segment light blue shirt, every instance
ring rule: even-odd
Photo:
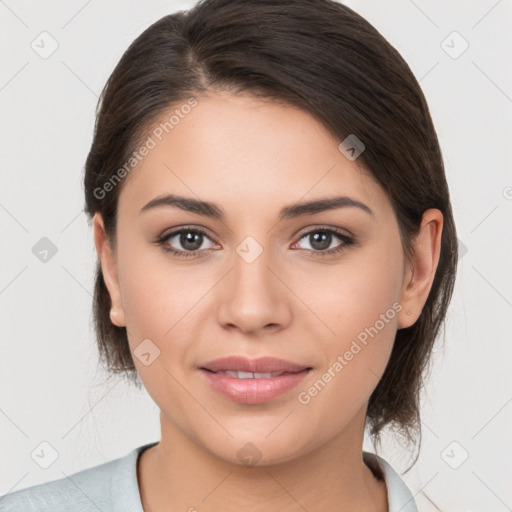
[[[137,461],[140,454],[146,449],[157,444],[157,441],[136,448],[123,457],[83,470],[61,479],[36,485],[0,496],[0,512],[143,512],[137,478]],[[381,468],[386,485],[390,512],[418,512],[411,492],[389,463],[377,455],[369,452],[363,452],[363,460],[371,468],[376,466]]]

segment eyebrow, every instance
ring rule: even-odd
[[[334,196],[290,205],[283,208],[278,215],[279,221],[296,218],[301,216],[310,215],[330,210],[348,207],[355,207],[360,209],[374,217],[373,211],[365,204],[353,198],[346,196]],[[139,214],[159,207],[168,206],[174,206],[186,211],[207,217],[223,221],[225,220],[225,216],[221,208],[214,203],[176,195],[172,194],[167,194],[154,198],[141,208]]]

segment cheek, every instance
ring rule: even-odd
[[[172,342],[174,356],[181,351],[178,333],[190,327],[190,323],[194,317],[194,305],[198,303],[205,292],[198,279],[193,278],[194,269],[182,267],[167,261],[162,249],[151,247],[141,247],[142,243],[137,243],[125,236],[123,245],[119,247],[119,278],[126,324],[129,340],[132,350],[143,340],[149,338],[163,351]]]
[[[163,411],[169,400],[169,395],[173,397],[173,411],[182,410],[191,400],[177,382],[183,382],[186,357],[191,332],[195,331],[196,315],[199,308],[194,308],[206,292],[196,279],[191,279],[189,270],[166,262],[164,256],[158,254],[158,250],[151,249],[140,250],[127,244],[123,247],[119,247],[119,275],[128,339],[137,371],[148,393]],[[144,360],[145,353],[150,355]],[[179,423],[179,418],[175,418],[175,422]]]
[[[194,268],[180,265],[179,261],[173,260],[171,255],[166,254],[163,248],[156,245],[140,227],[130,229],[128,220],[119,226],[119,244],[118,251],[119,279],[127,323],[133,328],[138,325],[141,329],[151,327],[151,331],[154,335],[161,336],[167,332],[175,323],[175,318],[197,293],[197,284],[191,276]]]
[[[376,323],[386,312],[385,332],[390,333],[396,326],[396,304],[399,299],[402,286],[403,266],[403,255],[398,233],[388,237],[373,241],[359,248],[355,248],[336,264],[331,266],[319,265],[315,267],[311,266],[306,279],[301,285],[301,292],[312,309],[335,334],[331,333],[332,340],[329,340],[329,333],[324,329],[325,334],[322,338],[331,342],[336,339],[342,344]],[[380,321],[377,325],[382,328]]]
[[[355,412],[369,397],[385,370],[395,339],[398,313],[403,308],[398,301],[402,284],[403,258],[400,241],[397,236],[381,240],[359,249],[325,274],[317,271],[314,288],[310,288],[310,296],[314,293],[314,309],[334,333],[323,330],[326,334],[317,337],[317,346],[323,355],[318,384],[309,392],[305,390],[309,397],[318,395],[317,404],[336,403],[341,407],[353,407]]]

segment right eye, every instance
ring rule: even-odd
[[[199,228],[180,228],[162,236],[156,241],[157,245],[162,246],[163,250],[171,253],[179,257],[190,257],[195,256],[209,247],[203,247],[205,240],[205,238],[210,239],[206,233],[206,232]],[[182,249],[174,247],[176,245],[181,245]]]

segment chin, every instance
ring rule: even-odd
[[[288,432],[284,432],[279,435],[272,433],[269,438],[267,435],[273,429],[269,429],[266,434],[256,433],[253,434],[247,430],[240,435],[233,438],[212,441],[210,438],[204,445],[210,452],[214,456],[227,462],[241,466],[250,467],[261,467],[285,463],[295,459],[305,454],[305,449],[306,445],[305,440],[298,435],[295,437]],[[272,428],[276,428],[274,423]]]

